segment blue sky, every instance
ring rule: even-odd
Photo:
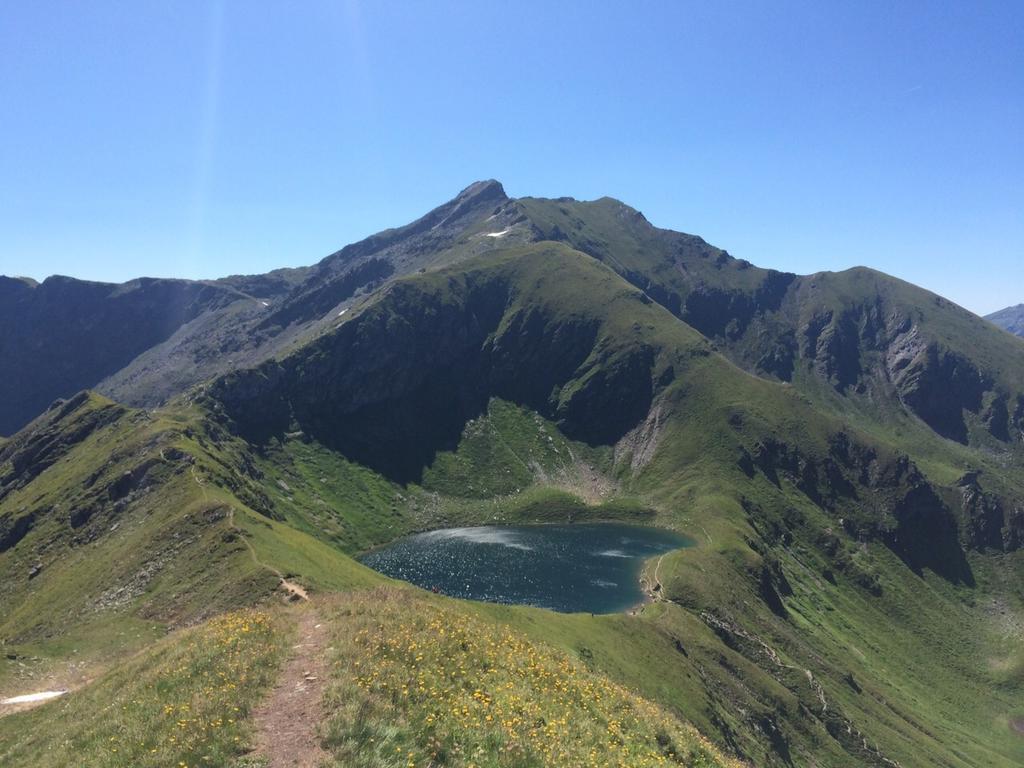
[[[138,275],[210,277],[312,263],[348,242],[413,219],[478,178],[498,178],[512,196],[616,197],[640,209],[653,223],[692,233],[760,265],[804,273],[866,264],[918,283],[981,313],[1024,301],[1024,3],[551,2],[248,2],[7,3],[0,15],[0,272],[41,278],[53,273],[118,282]]]

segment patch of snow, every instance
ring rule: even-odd
[[[511,230],[510,228],[506,228],[506,229],[499,232],[491,233],[485,233],[487,237],[497,238],[502,237],[508,234]]]
[[[64,695],[69,691],[65,690],[59,690],[55,691],[45,691],[17,696],[12,697],[0,700],[0,704],[6,705],[36,702],[43,701]]]

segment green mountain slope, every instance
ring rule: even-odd
[[[235,276],[213,281],[139,279],[119,285],[89,282],[55,275],[39,284],[27,279],[0,277],[0,353],[13,374],[0,378],[0,434],[11,434],[36,416],[57,397],[67,397],[84,388],[95,388],[121,402],[141,406],[157,406],[196,383],[238,367],[252,365],[296,346],[327,324],[341,308],[390,279],[430,265],[470,229],[477,228],[506,198],[500,184],[492,181],[473,184],[450,201],[409,225],[380,233],[330,255],[311,268],[276,270],[265,275]],[[493,246],[493,239],[479,238],[461,243],[460,250],[469,253]]]
[[[327,317],[304,325],[303,301],[266,310],[304,331],[253,367],[231,370],[150,412],[84,393],[56,405],[0,446],[0,637],[7,653],[0,692],[66,684],[77,690],[61,702],[0,718],[0,740],[23,766],[59,743],[62,721],[125,683],[110,665],[134,653],[140,680],[164,677],[158,653],[177,659],[179,628],[255,604],[268,613],[267,663],[272,665],[294,619],[274,602],[303,588],[333,634],[338,670],[372,662],[397,680],[410,674],[409,643],[430,643],[432,620],[494,642],[429,646],[441,667],[453,660],[475,671],[469,696],[493,679],[495,649],[524,648],[554,687],[501,670],[524,707],[553,725],[563,691],[604,689],[618,711],[648,713],[627,723],[621,739],[652,759],[704,748],[700,735],[752,765],[1012,766],[1024,759],[1019,733],[1024,662],[1018,639],[1024,623],[1024,483],[1018,414],[1022,343],[936,296],[866,269],[798,278],[755,268],[690,236],[658,230],[617,201],[510,200],[486,183],[455,205],[349,253],[351,266],[417,242],[423,249],[375,290],[334,303]],[[652,601],[634,614],[589,616],[457,601],[389,583],[351,556],[408,532],[449,525],[584,519],[645,520],[691,535],[699,544],[649,564],[644,577]],[[470,763],[464,750],[487,742],[500,765],[535,765],[556,745],[528,732],[468,728],[472,704],[454,693],[442,718],[425,703],[337,671],[327,688],[323,743],[338,764],[401,764],[443,753],[457,766]],[[571,710],[584,743],[611,727],[609,709]],[[209,748],[237,763],[251,733],[242,722],[238,747],[210,735]],[[146,712],[167,692],[157,685],[130,691]],[[90,750],[104,727],[93,722],[76,736]],[[267,690],[263,676],[245,693],[244,710]],[[106,756],[96,764],[127,765],[134,758]],[[346,277],[324,266],[323,286]],[[162,743],[160,759],[185,756]],[[181,697],[199,695],[175,677]]]
[[[284,355],[331,326],[332,321],[361,298],[402,275],[459,263],[491,250],[541,241],[560,241],[601,261],[723,348],[734,361],[752,372],[792,382],[829,408],[855,409],[881,426],[897,418],[911,434],[908,444],[938,436],[1003,451],[1016,444],[1024,417],[1022,348],[963,310],[930,293],[864,268],[801,277],[756,267],[696,237],[653,227],[640,213],[609,197],[587,203],[570,199],[508,198],[497,181],[471,184],[456,197],[411,224],[375,235],[327,257],[313,267],[199,284],[182,281],[146,281],[119,286],[100,286],[64,279],[62,295],[49,282],[34,291],[26,281],[6,280],[4,289],[20,302],[0,326],[0,340],[24,373],[7,379],[7,397],[0,399],[0,433],[14,431],[56,398],[90,385],[126,404],[154,406],[206,378]],[[109,340],[109,350],[82,359],[85,338]],[[164,293],[171,290],[205,291],[203,302]],[[133,329],[127,340],[112,327]]]

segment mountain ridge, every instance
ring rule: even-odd
[[[985,316],[985,319],[1017,336],[1024,336],[1024,304],[1019,304],[1014,306],[1008,307]]]
[[[875,386],[863,374],[861,358],[900,344],[911,358],[894,372],[895,390],[870,394],[897,400],[941,435],[963,442],[970,438],[970,425],[961,411],[990,424],[997,438],[1009,434],[1020,392],[973,366],[956,363],[965,352],[946,349],[924,325],[901,329],[898,322],[889,322],[886,340],[857,340],[851,330],[866,323],[878,326],[894,309],[851,304],[850,296],[865,275],[895,294],[909,285],[866,268],[801,276],[758,268],[695,236],[653,227],[640,212],[608,196],[587,203],[568,198],[508,198],[499,182],[490,180],[473,183],[456,196],[411,224],[374,235],[331,254],[312,267],[202,283],[233,289],[263,289],[246,304],[241,291],[234,307],[213,307],[175,328],[172,336],[142,350],[120,370],[103,369],[101,379],[85,376],[65,386],[33,387],[35,412],[53,398],[92,386],[124,402],[151,407],[216,373],[261,362],[305,342],[329,326],[331,317],[388,281],[420,269],[434,269],[510,243],[560,240],[608,265],[683,320],[723,346],[736,362],[756,373],[791,381],[796,363],[803,361],[841,392]],[[964,387],[937,410],[928,405],[930,382],[943,364],[964,369]],[[9,432],[35,414],[30,407],[1,400],[0,432]],[[917,307],[945,299],[923,292],[908,299]],[[987,398],[1004,403],[992,411],[980,401]],[[55,353],[73,354],[71,343]]]

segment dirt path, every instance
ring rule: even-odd
[[[237,532],[248,550],[253,563],[259,567],[267,570],[276,575],[279,580],[279,588],[284,590],[290,599],[308,601],[308,592],[300,585],[290,581],[277,569],[261,561],[258,557],[254,548],[246,537],[245,531],[235,524],[234,517],[235,508],[231,507],[228,514],[228,524]]]
[[[284,590],[290,599],[308,601],[308,594],[303,587],[286,579],[284,575],[277,569],[261,561],[252,545],[248,540],[244,530],[234,523],[234,507],[229,507],[228,520],[229,526],[236,531],[248,550],[253,563],[259,567],[270,571],[276,575],[279,580],[279,588]],[[200,477],[192,465],[191,470],[192,477],[202,491],[204,502],[208,500],[206,488],[206,480]]]
[[[653,590],[658,592],[659,596],[662,594],[662,584],[659,577],[660,568],[665,556],[664,554],[659,557],[656,566],[654,576],[654,583]]]
[[[317,768],[330,757],[320,746],[317,727],[324,718],[322,698],[328,670],[326,657],[327,631],[321,624],[316,610],[307,603],[294,609],[297,616],[297,642],[282,669],[277,684],[269,696],[252,714],[257,734],[255,756],[264,758],[268,761],[268,768]]]
[[[650,561],[645,565],[640,578],[641,588],[646,596],[646,600],[652,602],[657,602],[665,599],[663,595],[663,586],[660,580],[660,567],[667,553],[660,556],[657,561],[652,575],[650,572]]]

